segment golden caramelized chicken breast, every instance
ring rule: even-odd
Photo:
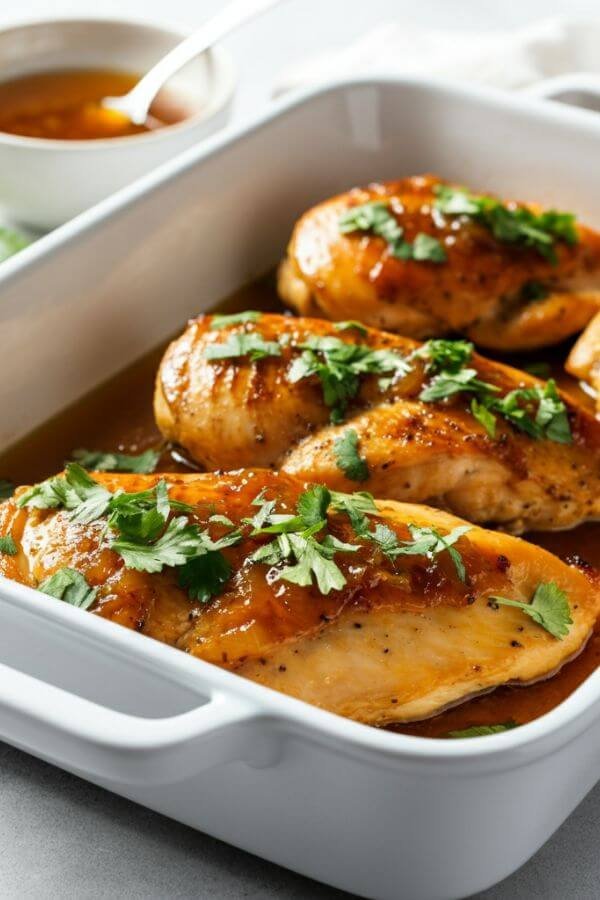
[[[505,683],[525,683],[547,677],[581,650],[594,626],[600,602],[595,576],[519,539],[485,531],[437,510],[391,502],[375,502],[366,494],[336,494],[269,471],[243,471],[227,475],[88,475],[74,464],[65,473],[31,489],[20,488],[13,499],[0,505],[0,573],[43,592],[320,707],[373,725],[426,718],[448,706]],[[58,602],[40,593],[40,603]]]
[[[430,175],[358,188],[323,202],[304,214],[294,228],[286,259],[280,267],[278,285],[281,298],[299,314],[322,316],[332,320],[358,319],[370,325],[420,339],[460,332],[484,347],[506,350],[526,350],[556,343],[581,330],[600,307],[600,235],[575,222],[572,215],[521,204],[506,203],[447,184]]]
[[[566,364],[567,371],[575,377],[588,384],[595,391],[598,415],[600,416],[600,312],[591,322],[573,347]]]
[[[268,466],[345,491],[363,487],[377,496],[444,507],[472,521],[496,523],[511,531],[566,528],[600,516],[600,422],[557,391],[555,385],[477,356],[466,341],[433,340],[424,345],[353,323],[332,324],[321,320],[250,313],[232,317],[199,317],[168,349],[159,368],[155,396],[155,418],[164,437],[183,446],[194,460],[207,469]]]

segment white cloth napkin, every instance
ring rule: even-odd
[[[397,23],[380,25],[346,48],[333,49],[282,71],[275,87],[276,95],[301,86],[312,85],[343,76],[371,74],[405,74],[453,77],[509,89],[524,88],[546,78],[574,72],[600,73],[600,19],[587,21],[553,17],[517,30],[502,32],[463,32],[426,30]]]

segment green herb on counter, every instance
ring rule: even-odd
[[[32,241],[23,234],[15,230],[4,227],[0,227],[0,262],[4,261],[30,245]]]

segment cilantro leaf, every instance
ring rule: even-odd
[[[526,603],[497,596],[490,597],[489,601],[491,606],[503,605],[519,608],[554,637],[561,640],[568,634],[570,626],[573,622],[566,593],[554,582],[545,583],[541,582],[537,587],[530,603]]]
[[[442,535],[434,528],[417,526],[412,524],[408,526],[412,541],[399,541],[396,534],[388,526],[378,524],[373,532],[369,534],[370,538],[389,559],[393,560],[402,555],[420,555],[432,559],[441,552],[447,552],[451,558],[459,578],[464,583],[466,579],[466,571],[461,555],[453,545],[465,534],[472,530],[472,526],[458,526],[446,535]]]
[[[333,446],[337,466],[344,473],[348,479],[360,482],[369,479],[369,473],[367,461],[359,455],[358,448],[358,435],[354,429],[348,429],[341,437],[336,439]]]
[[[473,726],[464,729],[451,731],[446,735],[447,738],[454,739],[470,738],[491,735],[504,732],[519,727],[517,722],[511,719],[503,723],[492,725],[487,725]]]
[[[404,357],[390,350],[374,350],[365,344],[347,342],[335,337],[312,336],[299,346],[303,353],[294,360],[287,374],[287,378],[290,383],[295,383],[305,378],[316,376],[320,379],[325,404],[331,408],[331,421],[338,424],[343,420],[349,401],[358,394],[362,376],[370,374],[390,375],[394,378],[406,375],[410,370],[410,365]],[[390,384],[386,381],[380,388],[385,390]]]
[[[430,235],[423,233],[418,233],[415,238],[412,247],[412,255],[414,260],[419,261],[428,261],[436,263],[444,263],[447,259],[446,251],[440,241],[436,238]]]
[[[489,406],[484,403],[481,403],[474,397],[471,402],[471,412],[473,416],[484,428],[490,437],[494,439],[496,435],[496,417],[491,410]]]
[[[424,357],[427,361],[427,370],[436,373],[443,371],[450,373],[456,373],[462,369],[472,356],[474,345],[470,342],[463,340],[433,339],[428,341],[414,353],[417,357]]]
[[[186,590],[191,598],[206,604],[214,596],[219,594],[232,573],[232,567],[224,555],[219,550],[212,550],[200,556],[188,560],[178,571],[179,585]]]
[[[84,610],[90,607],[96,598],[98,588],[92,588],[81,573],[71,568],[62,568],[41,582],[37,589],[42,592]]]
[[[9,499],[13,496],[15,489],[14,483],[4,479],[0,479],[0,502]]]
[[[354,320],[347,320],[334,323],[334,328],[336,331],[355,330],[362,336],[366,336],[368,334],[368,330],[361,322]]]
[[[6,555],[13,556],[17,555],[18,551],[17,547],[11,535],[7,535],[5,536],[0,536],[0,553]]]
[[[89,471],[126,472],[140,474],[148,474],[154,472],[160,456],[160,452],[150,449],[137,455],[132,455],[116,452],[110,452],[92,451],[81,448],[73,451],[73,459],[84,468]]]
[[[576,244],[579,239],[574,215],[553,210],[536,213],[529,208],[513,205],[508,206],[492,196],[471,194],[467,189],[440,184],[434,189],[437,196],[435,207],[445,215],[463,215],[473,218],[489,230],[498,241],[515,244],[533,249],[553,264],[557,263],[555,245],[556,241],[562,241],[570,246]]]
[[[379,201],[371,201],[364,204],[353,207],[343,213],[338,222],[340,233],[345,234],[361,231],[371,233],[384,239],[392,256],[402,260],[430,261],[436,263],[446,262],[446,253],[439,239],[424,233],[418,233],[412,245],[404,239],[404,230],[390,210],[387,202]]]
[[[331,494],[327,488],[321,485],[316,485],[300,495],[297,506],[297,511],[302,521],[304,528],[310,528],[326,519],[327,513],[331,498]]]
[[[477,376],[477,370],[469,368],[464,368],[456,372],[442,371],[435,375],[429,384],[420,391],[419,399],[426,402],[436,402],[462,392],[473,393],[480,397],[499,392],[499,388],[486,382],[481,381]]]
[[[182,516],[171,520],[161,537],[149,544],[145,544],[119,538],[111,543],[110,547],[122,557],[127,567],[140,571],[151,573],[160,572],[164,566],[175,567],[183,565],[190,559],[201,554],[206,551],[205,539],[197,525],[190,524],[186,517]]]
[[[265,341],[261,335],[255,332],[250,333],[230,334],[225,343],[211,344],[205,348],[204,355],[205,359],[212,361],[229,358],[247,357],[253,362],[268,357],[276,357],[281,355],[281,347],[276,341]]]
[[[255,322],[259,320],[261,316],[260,312],[252,310],[248,310],[242,312],[230,314],[216,314],[211,317],[210,330],[216,330],[233,325],[242,324],[249,322]]]
[[[342,541],[327,533],[320,542],[314,535],[328,528],[327,512],[332,500],[332,493],[323,485],[316,485],[299,495],[295,515],[274,514],[274,502],[265,500],[263,491],[253,502],[262,502],[260,518],[261,527],[252,534],[277,534],[273,541],[257,549],[250,558],[252,562],[275,566],[285,562],[292,563],[283,567],[277,574],[278,579],[304,586],[311,586],[314,580],[320,592],[324,594],[343,588],[346,580],[334,559],[337,552],[355,552],[359,547]],[[353,495],[337,494],[338,499],[345,498]],[[257,516],[250,522],[255,523]]]
[[[22,233],[15,230],[4,227],[0,227],[0,262],[2,262],[31,244],[31,240]]]

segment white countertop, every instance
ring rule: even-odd
[[[213,898],[219,900],[286,898],[329,900],[349,896],[314,883],[223,844],[86,783],[10,747],[0,744],[0,898],[76,898],[80,900],[126,897],[130,900]],[[598,0],[573,0],[568,4],[554,0],[523,0],[519,3],[478,0],[291,0],[226,42],[237,61],[241,80],[233,118],[242,122],[268,102],[274,77],[286,65],[332,46],[340,46],[382,21],[405,21],[439,29],[492,29],[524,24],[553,14],[600,15]],[[478,900],[593,900],[600,895],[600,786],[592,792],[547,845],[520,871],[497,887],[479,896]],[[216,0],[169,0],[167,9],[157,0],[78,0],[20,0],[18,16],[103,13],[169,20],[192,27],[223,4]],[[6,16],[6,9],[18,5],[5,3],[0,6],[0,23]]]

